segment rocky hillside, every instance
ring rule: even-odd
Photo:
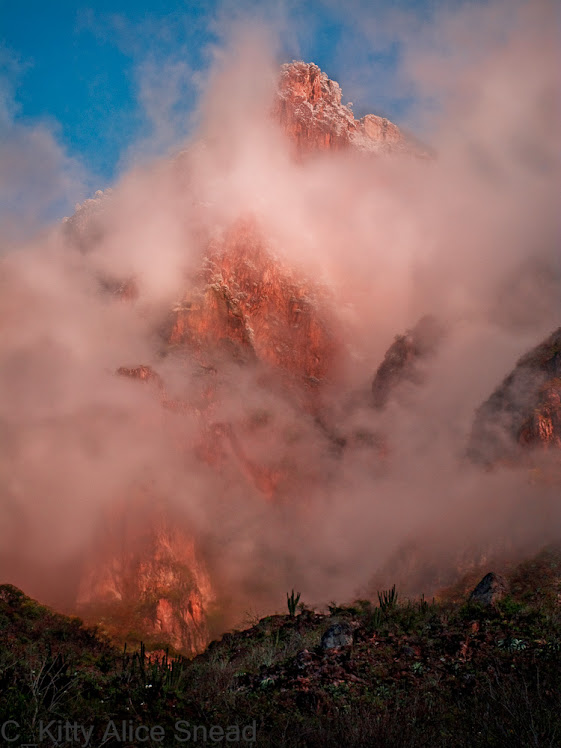
[[[461,747],[555,745],[561,729],[560,675],[561,623],[559,604],[561,570],[559,549],[553,548],[501,575],[494,573],[465,579],[437,600],[403,601],[395,588],[378,592],[376,603],[362,600],[346,606],[331,604],[328,611],[318,613],[302,605],[288,613],[263,618],[244,630],[229,632],[192,661],[159,653],[147,654],[143,647],[117,649],[78,620],[54,614],[9,585],[0,586],[0,725],[11,719],[7,740],[18,737],[21,743],[52,739],[62,748],[82,743],[64,725],[82,725],[93,746],[143,745],[147,729],[159,727],[150,744],[172,746],[196,729],[198,739],[221,736],[237,746],[251,742],[262,747],[353,748],[380,744],[388,748],[455,745]]]

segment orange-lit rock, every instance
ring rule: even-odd
[[[341,89],[337,83],[330,80],[316,65],[299,62],[295,62],[288,65],[284,65],[281,72],[278,99],[274,112],[286,133],[295,141],[299,152],[344,148],[350,143],[350,132],[356,129],[354,118],[351,110],[341,104]]]
[[[259,230],[252,221],[241,221],[229,230],[222,241],[214,243],[209,249],[196,292],[182,302],[174,311],[168,340],[171,345],[187,345],[203,355],[210,347],[227,345],[234,356],[263,362],[313,385],[331,377],[336,372],[337,360],[342,348],[335,331],[325,293],[321,287],[310,280],[297,275],[272,254]]]
[[[198,454],[210,464],[218,464],[226,459],[229,455],[233,456],[241,472],[250,483],[266,498],[273,498],[276,488],[282,477],[282,473],[277,467],[258,463],[249,457],[241,439],[230,424],[220,423],[214,423],[205,431],[204,440],[199,447]]]
[[[295,141],[297,153],[301,155],[312,151],[333,149],[337,150],[353,147],[370,152],[380,152],[396,150],[414,151],[397,126],[386,119],[372,114],[356,120],[350,106],[341,104],[342,92],[338,83],[332,80],[314,64],[296,61],[282,66],[277,99],[273,112],[288,136]]]
[[[524,446],[541,446],[545,448],[554,447],[561,448],[561,378],[555,378],[547,381],[540,390],[535,408],[531,415],[523,424],[519,433],[519,443]]]
[[[152,384],[159,390],[163,390],[163,382],[159,374],[157,374],[150,366],[140,365],[139,366],[130,368],[128,367],[119,367],[117,374]]]
[[[214,594],[208,573],[197,551],[192,537],[167,517],[164,511],[151,510],[131,502],[113,512],[82,579],[77,599],[78,611],[86,620],[101,623],[110,634],[120,639],[140,639],[152,646],[168,643],[179,651],[192,654],[202,650],[208,641],[207,613],[214,602]],[[145,497],[149,503],[153,497]]]

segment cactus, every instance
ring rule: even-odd
[[[286,593],[289,615],[294,618],[300,598],[301,594],[299,593],[295,594],[294,589],[292,589],[291,595]]]
[[[379,606],[381,610],[385,613],[391,610],[396,607],[398,595],[394,584],[390,590],[383,591],[378,593]]]

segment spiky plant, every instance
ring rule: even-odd
[[[397,595],[395,583],[390,590],[386,590],[378,593],[379,606],[381,610],[385,613],[391,610],[396,607],[397,603],[398,593]]]
[[[301,596],[301,592],[296,594],[295,593],[293,588],[290,596],[286,593],[289,615],[294,618],[297,608]]]

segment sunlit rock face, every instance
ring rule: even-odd
[[[241,359],[256,360],[293,375],[304,383],[315,385],[333,375],[341,345],[336,334],[325,291],[318,284],[295,273],[278,259],[267,246],[266,241],[253,221],[240,221],[229,230],[222,240],[210,244],[195,290],[174,309],[168,341],[172,345],[185,345],[196,351],[203,359],[212,347],[227,345]]]
[[[524,423],[519,434],[519,441],[521,445],[561,448],[561,378],[554,378],[543,385],[539,392],[536,407],[531,415]]]
[[[314,64],[299,61],[282,65],[278,96],[274,111],[285,132],[294,142],[298,154],[331,149],[336,150],[352,147],[371,152],[383,152],[410,149],[409,145],[398,127],[386,119],[372,114],[356,120],[350,106],[341,104],[342,92],[338,83],[332,80]]]
[[[512,372],[478,410],[471,435],[468,453],[474,461],[489,465],[499,462],[509,462],[517,459],[523,454],[528,454],[528,447],[543,449],[557,448],[561,447],[561,327],[546,340],[521,358]]]
[[[89,620],[95,620],[117,639],[143,641],[151,646],[171,645],[175,650],[190,654],[200,652],[208,641],[207,614],[215,599],[209,575],[190,535],[169,519],[164,511],[151,510],[152,522],[147,522],[144,505],[141,523],[136,518],[138,504],[132,501],[115,509],[100,534],[97,546],[84,572],[78,593],[77,606],[79,613]],[[144,504],[154,498],[144,494]]]

